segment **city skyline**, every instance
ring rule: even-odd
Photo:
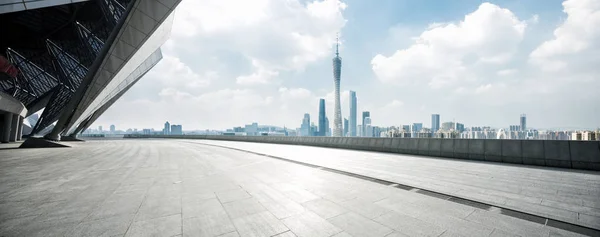
[[[335,33],[340,32],[341,38],[339,50],[344,56],[343,82],[340,89],[342,118],[349,118],[349,90],[355,90],[359,96],[357,112],[369,111],[374,115],[372,123],[382,126],[409,124],[420,122],[427,124],[434,113],[460,121],[468,126],[506,127],[520,123],[514,121],[514,114],[527,113],[529,125],[538,128],[597,128],[600,108],[596,93],[589,89],[598,84],[598,69],[587,65],[597,65],[596,59],[585,56],[585,52],[596,52],[598,48],[596,35],[576,37],[589,48],[553,53],[547,49],[553,45],[560,45],[568,36],[553,33],[558,29],[582,29],[578,22],[594,20],[587,15],[573,15],[577,8],[598,10],[582,1],[572,0],[563,6],[560,1],[529,1],[525,3],[465,1],[449,4],[436,1],[414,1],[402,6],[390,0],[389,5],[371,6],[359,1],[332,1],[285,3],[266,1],[269,5],[255,6],[256,13],[266,9],[264,19],[250,13],[245,14],[223,15],[223,21],[201,19],[185,10],[200,8],[210,11],[223,12],[230,9],[216,9],[192,1],[182,2],[181,10],[176,12],[172,38],[163,46],[164,59],[93,125],[113,123],[119,127],[150,127],[175,117],[189,128],[206,129],[224,129],[253,121],[281,126],[295,124],[307,112],[317,118],[319,98],[325,98],[328,117],[333,121],[335,98],[331,80],[331,57],[334,53]],[[307,41],[287,37],[291,32],[306,32]],[[307,24],[292,24],[274,20],[275,13],[291,22],[296,19]],[[454,53],[448,55],[423,50],[432,47]],[[448,45],[437,39],[450,38],[463,44]],[[364,11],[376,11],[381,18],[371,19]],[[240,19],[257,19],[244,26],[236,24]],[[471,19],[485,23],[483,29],[469,23]],[[417,16],[408,9],[422,7]],[[313,10],[322,10],[323,15],[313,14]],[[468,38],[481,32],[482,38]],[[553,63],[561,67],[547,67]],[[308,48],[303,42],[312,42]],[[238,33],[249,36],[239,38]],[[408,53],[415,55],[407,60]],[[426,55],[438,56],[429,59]]]

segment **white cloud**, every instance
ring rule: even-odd
[[[346,21],[342,15],[342,11],[346,8],[346,4],[338,0],[313,1],[305,4],[295,0],[284,1],[278,0],[261,0],[257,1],[235,0],[212,0],[198,1],[186,0],[180,5],[173,32],[174,37],[183,40],[187,38],[195,39],[189,43],[201,48],[200,39],[210,42],[210,50],[230,50],[241,54],[254,64],[262,65],[257,70],[275,71],[286,70],[302,70],[309,64],[325,57],[331,55],[331,47],[335,40],[335,34],[344,26]],[[186,47],[191,46],[186,44],[180,47]]]
[[[567,15],[566,19],[554,32],[554,38],[544,42],[530,54],[530,61],[544,70],[551,71],[559,71],[573,69],[577,68],[578,72],[582,67],[592,68],[596,68],[600,60],[600,19],[600,2],[595,0],[568,0],[563,3],[564,11]]]
[[[268,84],[273,78],[278,76],[280,72],[269,70],[261,66],[258,62],[254,61],[253,64],[255,70],[252,74],[248,75],[240,76],[236,78],[236,83],[240,85],[266,84]]]
[[[523,37],[526,26],[525,22],[518,19],[511,11],[489,3],[483,3],[476,11],[465,16],[464,20],[458,23],[432,24],[423,32],[415,43],[408,48],[399,50],[389,57],[379,54],[372,59],[372,69],[380,80],[385,83],[396,84],[402,84],[417,83],[425,81],[433,88],[438,88],[450,85],[460,80],[465,80],[477,78],[473,73],[473,68],[488,64],[503,64],[511,60],[517,48]]]
[[[512,68],[510,69],[505,69],[497,71],[496,74],[500,76],[508,76],[513,75],[519,72],[517,71],[519,70]]]
[[[212,80],[216,79],[218,77],[218,73],[211,71],[207,71],[200,75],[195,72],[178,58],[173,56],[165,55],[161,61],[145,76],[144,80],[151,78],[160,82],[165,86],[174,87],[194,89],[203,88],[209,86]]]

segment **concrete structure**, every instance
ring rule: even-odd
[[[350,133],[349,137],[356,137],[357,135],[357,101],[356,92],[352,91],[349,92],[350,100],[349,98],[350,106],[349,129],[348,129]]]
[[[333,137],[342,137],[343,127],[342,123],[341,110],[340,91],[341,75],[342,59],[339,55],[339,42],[336,42],[336,56],[332,59],[333,67],[335,101],[334,110],[334,116]]]
[[[23,124],[24,118],[28,111],[22,103],[11,96],[4,93],[0,91],[0,142],[5,143],[18,141],[22,139]]]
[[[600,177],[597,173],[569,172],[553,169],[532,169],[524,167],[443,159],[424,159],[414,156],[298,146],[201,140],[150,140],[102,140],[88,141],[69,148],[0,150],[0,179],[4,180],[3,187],[12,187],[0,192],[1,205],[0,235],[5,236],[299,236],[555,236],[599,235],[593,218],[598,215],[597,207]],[[287,137],[266,136],[261,139],[283,140]],[[572,222],[561,221],[574,214]],[[316,141],[334,138],[312,137]],[[374,145],[384,140],[374,140]],[[69,156],[62,155],[68,150]]]
[[[481,161],[541,166],[600,171],[600,141],[567,141],[513,140],[475,139],[408,138],[341,138],[285,137],[278,140],[271,140],[258,137],[238,137],[234,138],[223,136],[201,136],[176,136],[172,138],[223,140],[257,142],[289,144],[330,147],[349,149],[387,152],[405,154],[446,157],[448,158]],[[129,137],[145,137],[140,135],[132,135]]]
[[[46,139],[59,140],[61,136],[75,136],[85,130],[162,58],[160,47],[168,38],[173,18],[172,12],[180,0],[167,1],[157,0],[142,0],[32,1],[24,0],[0,5],[0,20],[3,24],[2,40],[0,44],[0,56],[6,59],[15,70],[5,73],[10,79],[0,81],[0,90],[20,101],[27,109],[27,116],[44,109],[32,130],[32,135],[45,135]]]

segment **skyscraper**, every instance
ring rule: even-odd
[[[521,114],[520,119],[520,127],[521,131],[526,131],[526,114]]]
[[[365,128],[366,130],[365,123],[365,118],[371,117],[370,116],[370,112],[368,111],[363,111],[362,114],[362,130],[361,132],[362,136],[365,136],[366,133]]]
[[[302,121],[301,128],[301,136],[312,136],[311,131],[310,114],[306,113],[305,113]]]
[[[440,128],[440,115],[438,114],[432,114],[432,116],[431,129],[433,133],[437,132]]]
[[[333,59],[333,69],[335,89],[335,99],[334,118],[334,122],[333,137],[342,137],[342,122],[341,113],[340,90],[341,70],[342,60],[339,54],[339,40],[336,44],[336,55]]]
[[[319,107],[318,126],[318,136],[325,136],[328,130],[328,126],[326,126],[326,116],[325,105],[325,101],[324,99],[320,99],[319,103]]]
[[[165,122],[163,132],[164,135],[169,135],[170,133],[170,124],[167,120],[167,122]]]
[[[350,91],[350,111],[349,126],[350,126],[348,130],[350,136],[354,137],[357,136],[357,101],[356,92],[352,91]]]
[[[115,133],[116,129],[115,125],[110,125],[110,131],[111,133]]]
[[[349,127],[349,123],[348,119],[344,118],[344,123],[343,136],[349,136],[349,130],[348,125]]]

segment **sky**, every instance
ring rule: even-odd
[[[254,122],[291,128],[300,127],[304,113],[310,113],[312,122],[318,117],[318,100],[325,97],[327,115],[333,124],[334,92],[332,62],[335,52],[336,33],[340,35],[340,55],[342,59],[341,91],[342,117],[349,117],[349,90],[356,91],[358,100],[358,113],[370,110],[373,126],[396,126],[421,122],[426,128],[431,126],[431,114],[441,114],[441,122],[454,121],[463,123],[467,126],[490,126],[500,128],[519,123],[519,114],[527,114],[527,126],[540,129],[563,128],[600,128],[600,0],[505,0],[501,1],[457,0],[453,1],[419,0],[183,0],[176,10],[170,39],[162,47],[163,59],[118,101],[100,117],[92,127],[116,125],[117,129],[138,128],[162,128],[165,121],[183,125],[183,130],[226,129]]]

